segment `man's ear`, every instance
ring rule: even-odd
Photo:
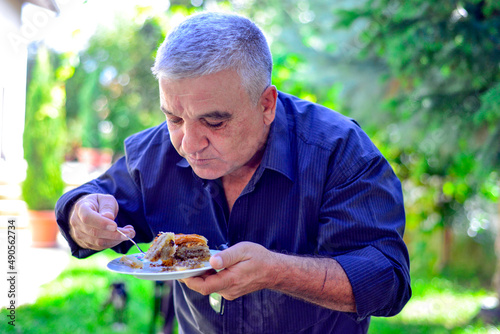
[[[276,87],[273,85],[271,85],[265,89],[260,98],[260,103],[261,109],[263,113],[264,119],[264,124],[269,125],[274,121],[276,108],[277,98],[278,93]]]

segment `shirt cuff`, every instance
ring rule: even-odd
[[[396,277],[393,266],[389,260],[378,250],[372,246],[367,246],[365,248],[335,257],[335,259],[342,267],[347,275],[352,287],[357,309],[357,317],[355,320],[360,321],[371,315],[378,316],[390,316],[392,301],[397,290]]]

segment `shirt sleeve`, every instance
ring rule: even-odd
[[[149,228],[144,216],[143,203],[138,181],[134,177],[128,170],[125,156],[119,160],[107,171],[100,177],[64,194],[58,201],[56,205],[56,218],[62,234],[68,242],[74,257],[81,258],[85,258],[97,252],[95,251],[82,248],[76,244],[69,234],[69,216],[74,203],[83,196],[96,193],[113,195],[117,200],[119,207],[119,211],[115,220],[118,226],[133,225],[136,232],[135,240],[138,242],[149,242],[152,238],[152,233]],[[124,253],[132,246],[132,242],[126,241],[112,248],[117,252]]]
[[[343,268],[351,282],[357,309],[356,320],[361,320],[369,316],[391,316],[399,313],[411,296],[409,269],[409,257],[403,238],[405,223],[405,217],[401,184],[387,161],[376,151],[362,159],[358,159],[352,166],[331,172],[325,191],[320,216],[319,239],[318,254],[333,256]]]

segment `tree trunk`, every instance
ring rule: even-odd
[[[451,258],[452,249],[453,241],[453,231],[452,227],[448,224],[443,225],[442,234],[442,243],[441,256],[439,264],[439,271],[441,272],[445,270],[448,266],[450,262]]]
[[[497,294],[497,298],[500,298],[500,201],[498,202],[497,219],[496,225],[497,229],[497,233],[495,239],[495,245],[496,263],[496,267],[494,276],[493,281],[493,285]]]
[[[496,265],[495,272],[493,279],[493,285],[497,295],[497,302],[500,295],[500,200],[498,204],[498,209],[496,222],[497,232],[495,240]],[[477,315],[476,318],[488,324],[495,324],[495,325],[500,323],[500,306],[496,302],[496,306],[483,305],[480,311]]]

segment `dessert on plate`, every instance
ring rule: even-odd
[[[207,244],[207,240],[205,237],[195,234],[175,234],[175,244],[177,248],[174,254],[174,257],[180,260],[186,260],[195,258],[204,261],[209,260],[210,256],[210,252]]]
[[[177,247],[175,243],[175,234],[170,232],[164,233],[160,232],[154,240],[144,257],[147,261],[155,262],[159,260],[164,260],[166,261],[173,257]]]
[[[156,268],[160,268],[160,271],[176,271],[199,268],[204,266],[203,262],[209,260],[211,255],[208,247],[206,238],[197,234],[175,234],[171,232],[160,232],[156,237],[143,258],[133,255],[123,256],[120,260],[120,262],[130,267],[135,269]],[[147,260],[148,265],[144,265]]]

